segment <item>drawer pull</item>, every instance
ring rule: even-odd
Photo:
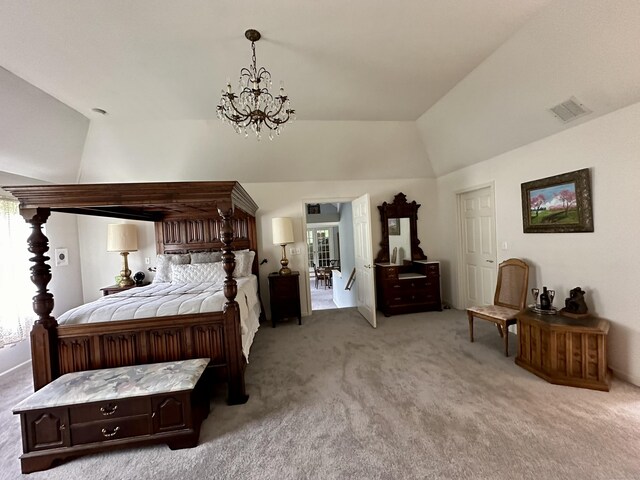
[[[101,411],[102,415],[107,416],[113,415],[116,411],[118,407],[118,405],[109,403],[106,407],[101,407],[100,409],[100,413]]]
[[[66,425],[63,423],[59,426],[59,430],[62,431],[64,431],[66,429]]]
[[[401,286],[399,285],[393,285],[393,288],[401,288]]]
[[[101,431],[103,435],[103,436],[107,438],[115,436],[118,431],[119,431],[120,427],[118,426],[117,426],[113,429],[114,430],[110,432],[105,428],[104,427]]]

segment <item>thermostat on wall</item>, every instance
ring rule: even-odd
[[[66,266],[69,264],[68,259],[68,249],[66,248],[56,248],[54,252],[55,254],[55,266]]]

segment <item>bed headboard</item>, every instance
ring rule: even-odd
[[[218,215],[208,217],[191,219],[167,219],[155,222],[156,253],[189,253],[209,251],[220,251],[224,245],[221,239],[222,231],[222,218]],[[236,210],[232,219],[234,237],[233,246],[234,250],[250,249],[257,252],[251,269],[254,274],[258,275],[257,235],[255,217],[242,214]]]

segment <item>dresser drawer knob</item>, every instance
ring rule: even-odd
[[[102,415],[107,416],[113,415],[116,411],[119,405],[110,403],[105,406],[107,407],[101,407],[100,409],[100,413],[101,411]]]
[[[118,431],[119,431],[120,427],[118,426],[117,426],[110,432],[105,428],[104,427],[101,431],[104,437],[108,438],[111,437],[115,436]]]

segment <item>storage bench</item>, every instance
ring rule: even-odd
[[[20,457],[23,474],[50,468],[55,461],[86,454],[129,446],[165,443],[172,449],[197,446],[201,424],[209,411],[209,397],[203,382],[199,381],[210,359],[187,360],[71,373],[62,376],[33,394],[15,407],[12,413],[20,415],[24,454]]]

